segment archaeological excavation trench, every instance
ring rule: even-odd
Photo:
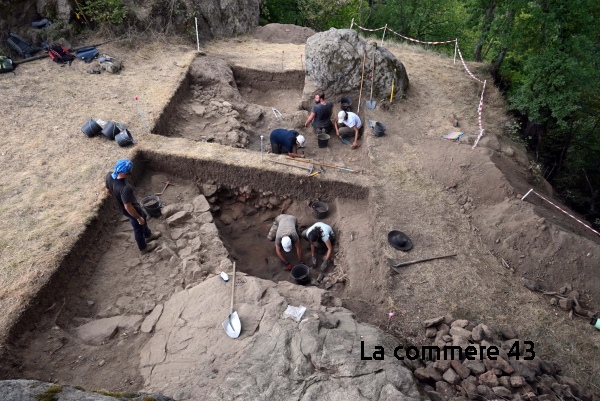
[[[182,137],[198,142],[207,142],[257,151],[261,149],[260,137],[264,136],[264,151],[270,151],[269,133],[276,128],[295,129],[306,137],[306,147],[299,151],[319,162],[351,166],[356,169],[364,169],[368,167],[366,146],[355,150],[339,141],[334,132],[329,132],[332,136],[325,148],[319,148],[317,139],[312,127],[305,128],[304,124],[314,103],[314,92],[305,93],[305,70],[280,71],[264,71],[229,65],[227,61],[216,58],[199,57],[193,63],[185,78],[163,111],[155,126],[153,133],[171,137]],[[334,117],[340,109],[340,99],[344,96],[357,97],[356,94],[338,94],[329,99],[334,105]],[[357,99],[353,99],[353,110],[356,111]],[[283,117],[276,115],[273,109],[277,110]]]
[[[273,243],[266,238],[273,219],[282,212],[297,216],[300,231],[317,221],[307,204],[318,197],[329,204],[330,210],[324,221],[333,227],[337,236],[333,261],[327,269],[322,283],[315,282],[321,269],[311,269],[313,285],[330,290],[339,298],[344,295],[345,270],[359,268],[338,249],[351,246],[372,247],[367,203],[369,193],[366,188],[332,180],[325,189],[306,179],[301,185],[286,174],[267,173],[258,169],[140,151],[136,158],[135,192],[138,199],[162,190],[166,181],[173,182],[159,198],[163,206],[161,217],[149,219],[149,226],[163,234],[155,251],[142,256],[137,249],[129,221],[118,214],[111,198],[106,201],[95,220],[23,317],[12,329],[10,349],[2,367],[2,375],[77,385],[91,389],[109,388],[115,391],[135,391],[149,384],[149,377],[142,368],[140,356],[154,334],[154,327],[167,301],[182,291],[189,290],[223,271],[231,274],[233,260],[242,274],[235,282],[243,286],[248,276],[297,285],[276,255]],[[223,309],[224,317],[228,313],[229,287],[223,282],[218,303],[211,306]],[[302,240],[303,261],[310,261],[309,243]],[[299,263],[291,253],[286,255],[294,264]],[[360,244],[351,241],[363,237]],[[242,323],[249,326],[242,315]]]

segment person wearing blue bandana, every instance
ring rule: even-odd
[[[108,173],[105,180],[105,188],[106,192],[114,197],[123,215],[129,218],[134,231],[134,234],[138,247],[142,254],[150,252],[156,248],[156,243],[148,244],[148,243],[157,239],[163,235],[159,232],[152,233],[146,221],[146,215],[138,202],[130,185],[126,180],[133,168],[133,162],[128,159],[120,159],[117,162],[112,173]]]

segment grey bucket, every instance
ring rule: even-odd
[[[375,124],[374,131],[375,136],[382,136],[385,132],[387,128],[383,123],[378,122]]]
[[[119,146],[124,147],[135,143],[135,142],[133,138],[127,129],[125,129],[115,136],[115,139]]]
[[[161,212],[162,204],[159,198],[155,195],[150,195],[150,196],[143,198],[141,201],[142,206],[151,217],[161,217]]]
[[[298,284],[303,285],[309,284],[311,281],[310,272],[308,266],[307,266],[303,264],[299,264],[294,267],[291,272],[291,275],[295,280]]]
[[[341,105],[341,109],[346,112],[351,111],[352,100],[348,97],[342,97],[340,101]]]
[[[113,122],[109,121],[106,125],[102,131],[102,134],[111,140],[114,140],[116,135],[119,134],[120,130],[117,125]]]
[[[318,147],[321,148],[326,148],[328,144],[329,138],[330,140],[330,135],[322,133],[321,133],[317,135],[318,143]]]
[[[91,118],[82,126],[81,131],[88,137],[92,137],[97,135],[102,131],[102,127],[92,118]]]

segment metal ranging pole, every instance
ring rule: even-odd
[[[196,37],[197,35],[197,49],[198,53],[200,51],[199,40],[198,23],[197,17],[195,17]]]
[[[260,136],[261,140],[261,162],[264,162],[264,158],[263,153],[264,146],[263,142],[264,140],[264,136],[262,135]]]

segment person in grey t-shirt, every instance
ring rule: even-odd
[[[299,236],[297,232],[297,220],[295,216],[287,214],[281,214],[274,221],[267,238],[271,241],[275,240],[275,248],[278,256],[286,266],[286,270],[292,270],[292,265],[286,259],[282,252],[282,250],[289,253],[292,249],[292,244],[295,244],[298,258],[301,264],[303,264],[302,259],[302,255]]]
[[[308,118],[304,125],[306,128],[312,121],[312,125],[316,132],[320,129],[324,129],[327,134],[333,127],[331,119],[332,114],[333,110],[333,104],[330,102],[325,100],[325,96],[323,92],[315,94],[315,103]]]

